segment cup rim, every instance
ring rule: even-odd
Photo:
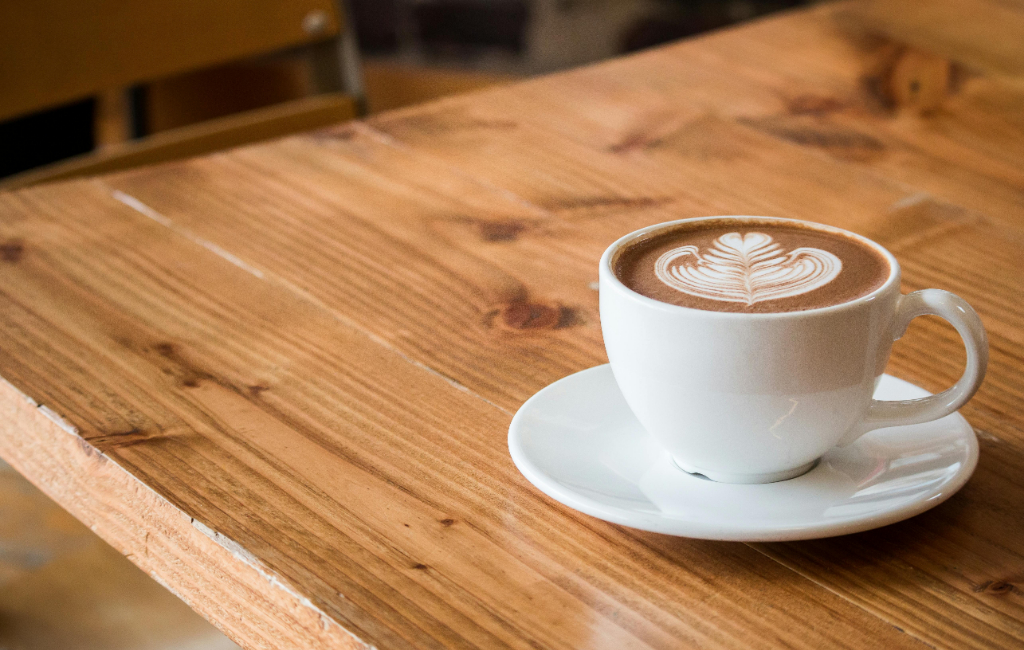
[[[892,289],[893,285],[899,286],[900,268],[898,261],[892,253],[876,242],[856,233],[837,227],[810,221],[789,218],[751,215],[717,215],[680,219],[651,225],[628,233],[611,244],[601,256],[599,272],[612,288],[629,298],[649,307],[670,311],[680,311],[684,313],[697,313],[711,318],[768,320],[828,314],[856,308],[873,301]],[[628,244],[653,235],[661,231],[689,223],[724,219],[785,224],[797,224],[817,230],[846,236],[866,245],[879,252],[889,262],[890,272],[883,284],[867,294],[846,302],[804,310],[780,312],[760,312],[750,313],[706,310],[667,303],[642,295],[625,285],[615,274],[612,263],[616,253]]]

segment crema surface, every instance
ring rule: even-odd
[[[841,304],[868,294],[883,285],[891,271],[889,262],[878,250],[851,237],[807,226],[722,219],[686,224],[635,243],[620,252],[613,262],[615,274],[626,286],[647,297],[671,304],[704,310],[754,313],[799,311]]]

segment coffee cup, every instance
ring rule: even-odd
[[[821,224],[770,217],[726,216],[679,220],[647,227],[620,238],[603,253],[599,270],[601,327],[613,375],[628,405],[642,425],[683,470],[727,483],[766,483],[793,478],[809,470],[828,449],[849,444],[874,429],[928,422],[952,413],[970,399],[982,382],[989,356],[985,331],[975,311],[960,297],[940,289],[927,289],[903,295],[900,290],[900,268],[896,258],[879,244],[856,234]],[[963,339],[967,353],[966,370],[951,388],[929,397],[898,402],[872,399],[894,344],[915,317],[931,314],[949,321]]]

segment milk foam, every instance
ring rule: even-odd
[[[718,301],[743,303],[750,305],[758,302],[797,296],[821,287],[835,279],[842,269],[842,261],[831,252],[815,248],[799,247],[787,253],[767,234],[756,232],[741,233],[733,232],[718,237],[712,247],[702,252],[695,245],[686,245],[667,251],[656,260],[654,272],[657,278],[666,285],[687,294]]]

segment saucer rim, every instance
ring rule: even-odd
[[[755,542],[793,541],[846,535],[878,528],[911,518],[940,505],[962,489],[976,469],[979,457],[978,441],[973,428],[958,411],[948,416],[967,442],[966,461],[955,476],[945,483],[936,494],[929,493],[910,504],[880,513],[871,513],[841,522],[830,522],[792,527],[737,523],[711,524],[695,520],[685,521],[649,513],[632,511],[593,502],[564,486],[537,467],[523,448],[520,432],[523,418],[535,400],[562,383],[577,380],[580,375],[604,372],[611,374],[610,364],[602,364],[564,377],[546,386],[532,396],[518,409],[509,426],[508,442],[509,452],[516,467],[532,485],[554,500],[575,510],[604,521],[640,530],[681,537],[722,541]],[[913,388],[924,396],[932,394],[915,384],[891,375],[883,374],[890,379]]]

